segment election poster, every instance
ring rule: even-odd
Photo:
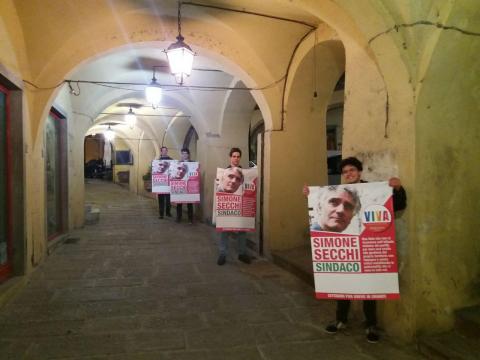
[[[170,164],[169,179],[171,202],[176,203],[200,203],[200,185],[199,162],[192,162],[172,161]]]
[[[313,268],[316,298],[321,299],[352,300],[375,300],[396,299],[400,297],[399,290],[394,221],[392,188],[385,182],[376,182],[320,187],[309,187],[308,201]]]
[[[237,167],[232,167],[224,169],[217,167],[217,174],[215,183],[214,206],[214,214],[217,231],[255,231],[256,201],[256,194],[258,173],[257,168],[244,169]]]
[[[152,160],[152,193],[163,194],[170,194],[169,177],[169,171],[171,164],[174,160]]]

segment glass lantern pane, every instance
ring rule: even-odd
[[[146,98],[147,102],[153,105],[157,105],[160,103],[162,95],[162,90],[160,87],[156,86],[148,86],[145,91]]]

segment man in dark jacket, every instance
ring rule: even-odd
[[[191,161],[190,158],[190,150],[187,148],[182,148],[181,151],[181,161],[183,162],[187,162]],[[188,220],[190,224],[193,224],[193,203],[187,203],[187,208]],[[182,203],[177,203],[176,208],[177,213],[176,220],[177,222],[181,222],[182,218]],[[182,170],[183,175],[179,177],[183,179],[183,177],[188,170],[189,169],[185,170]],[[186,164],[182,164],[183,167],[186,168]]]
[[[247,248],[246,244],[247,240],[245,231],[239,231],[235,232],[220,232],[218,246],[219,244],[219,256],[217,262],[219,266],[225,265],[228,248],[228,240],[229,236],[235,237],[237,239],[239,252],[238,258],[242,263],[250,264],[251,260],[247,253]],[[242,153],[239,148],[234,147],[230,150],[229,154],[230,158],[230,165],[225,169],[236,169],[241,168],[240,163]],[[242,183],[243,181],[243,174],[242,176]]]
[[[158,194],[159,212],[159,218],[162,219],[164,218],[164,212],[166,212],[166,216],[171,217],[171,211],[170,194]],[[173,160],[172,158],[168,156],[168,148],[164,146],[162,146],[160,152],[160,156],[159,160]],[[167,170],[166,168],[165,171]]]

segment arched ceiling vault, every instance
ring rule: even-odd
[[[176,13],[176,1],[133,1],[122,0],[114,2],[97,2],[94,10],[85,2],[70,2],[69,6],[55,6],[53,2],[30,3],[16,2],[20,21],[23,25],[27,51],[30,58],[35,59],[30,65],[31,81],[41,87],[48,87],[67,78],[72,79],[95,62],[99,66],[108,66],[109,70],[101,73],[90,68],[90,80],[98,80],[103,77],[105,81],[131,82],[127,78],[135,78],[136,82],[148,82],[151,78],[151,65],[164,63],[165,57],[162,52],[174,39],[177,34]],[[198,52],[198,66],[215,64],[214,68],[224,71],[217,74],[220,79],[214,79],[210,72],[207,84],[218,85],[228,83],[231,79],[221,79],[225,74],[237,77],[250,87],[266,86],[282,78],[294,45],[307,29],[302,25],[248,15],[188,6],[184,6],[182,12],[182,30],[187,42]],[[55,91],[35,95],[34,106],[29,109],[33,120],[42,119],[56,95]],[[274,8],[273,15],[297,17],[301,20],[314,21],[312,17],[293,6],[285,4]],[[251,6],[253,10],[269,13],[273,8],[250,1],[246,3],[211,2],[216,5]],[[265,95],[273,99],[279,96],[281,89],[277,87],[255,97],[261,108],[268,112],[267,100],[260,98]],[[40,18],[56,18],[55,26],[47,27],[40,35],[37,29],[44,26],[40,22]],[[269,32],[259,30],[268,28],[272,31],[284,35],[281,43],[272,42]],[[91,98],[100,99],[99,90],[89,90]],[[38,140],[40,124],[34,122],[32,128]],[[191,79],[192,83],[201,77],[194,74]],[[123,73],[113,71],[122,67]],[[276,61],[269,61],[273,53]],[[110,64],[104,64],[107,57]]]

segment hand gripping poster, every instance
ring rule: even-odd
[[[256,201],[256,194],[258,173],[257,168],[244,169],[237,167],[226,168],[228,169],[217,168],[217,174],[215,183],[214,206],[214,214],[217,231],[255,231]]]
[[[392,189],[387,182],[376,182],[320,187],[309,187],[308,206],[309,210],[311,245],[316,298],[321,299],[369,300],[396,299],[400,297],[399,291],[394,221]]]
[[[199,162],[190,162],[172,161],[170,164],[169,181],[171,198],[171,202],[176,203],[200,203],[200,185]]]
[[[169,177],[170,167],[173,160],[152,160],[152,193],[163,194],[170,194]]]

